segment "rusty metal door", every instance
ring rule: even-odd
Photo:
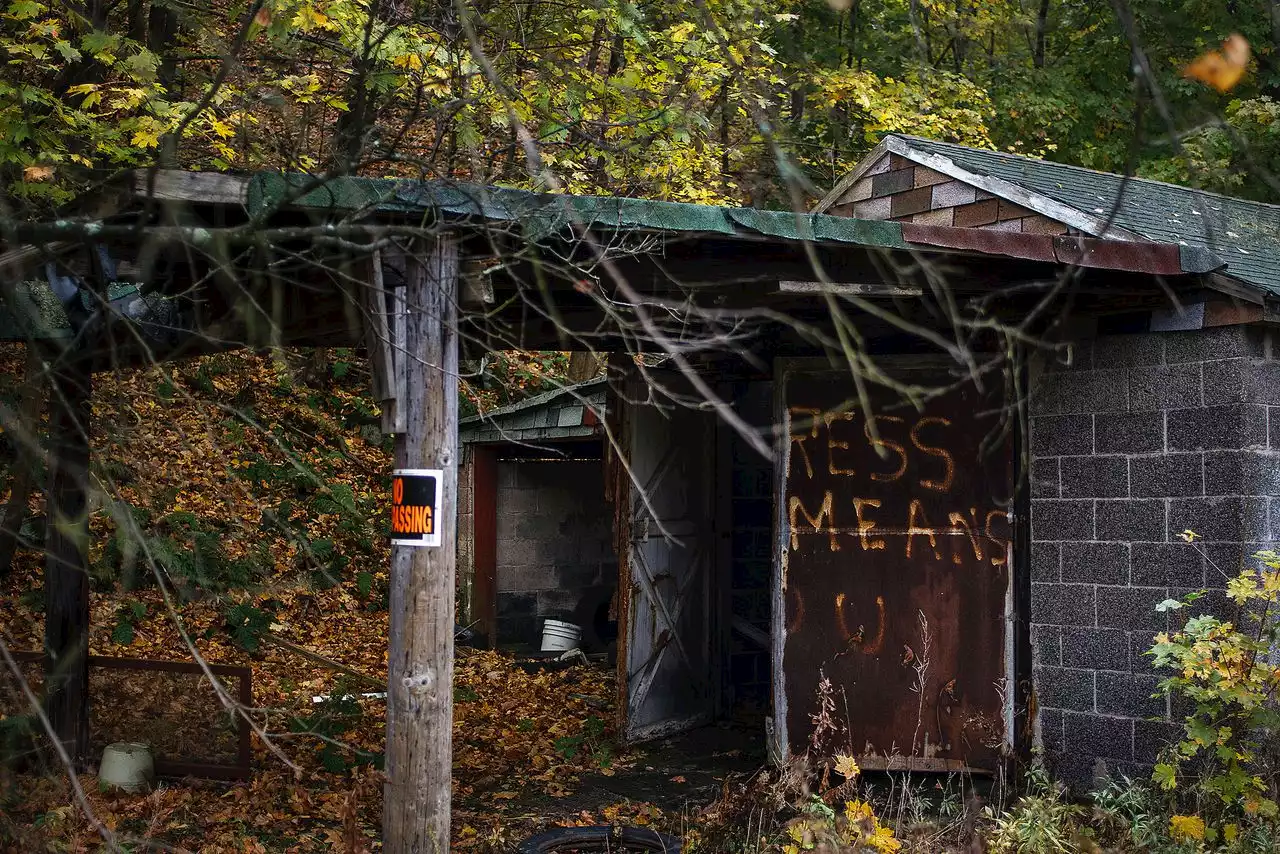
[[[626,385],[625,400],[621,401],[624,447],[629,473],[618,466],[619,487],[616,494],[627,499],[620,515],[620,633],[625,645],[619,652],[620,693],[625,700],[620,709],[620,729],[626,742],[662,737],[710,721],[714,711],[717,671],[712,662],[712,615],[710,610],[714,519],[711,483],[714,461],[714,421],[706,412],[660,401],[643,381],[633,377]],[[681,387],[679,376],[662,371],[662,382],[667,389]]]
[[[971,384],[925,403],[922,411],[902,405],[896,394],[872,390],[871,413],[860,410],[848,376],[786,371],[779,405],[792,439],[781,457],[780,541],[775,598],[775,692],[778,739],[794,756],[814,746],[821,751],[851,748],[865,768],[994,769],[1009,746],[1012,729],[1011,514],[1013,491],[1013,443],[998,378],[983,393]],[[914,379],[937,385],[937,376]]]

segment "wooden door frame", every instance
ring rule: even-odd
[[[619,564],[615,600],[617,632],[615,671],[615,729],[619,739],[624,739],[628,724],[629,694],[628,672],[631,593],[631,570],[629,565],[631,482],[627,461],[630,457],[630,405],[628,401],[627,386],[634,371],[634,365],[628,366],[617,353],[610,355],[608,396],[606,408],[605,488],[607,500],[613,502],[614,528],[614,550]]]
[[[471,444],[471,446],[472,574],[473,580],[471,618],[485,636],[487,646],[492,649],[498,646],[497,597],[497,475],[498,445]]]
[[[716,417],[711,428],[711,441],[714,449],[710,474],[712,490],[713,532],[709,614],[711,621],[711,659],[709,663],[713,673],[712,687],[715,699],[713,714],[719,720],[731,711],[732,704],[728,692],[733,680],[726,671],[731,660],[732,641],[733,514],[732,455],[732,433],[721,428],[720,420]],[[714,389],[722,400],[730,401],[734,399],[732,382],[721,382]]]
[[[642,381],[632,366],[625,366],[616,376],[617,385],[610,383],[610,400],[607,409],[605,464],[606,498],[614,502],[614,543],[618,561],[618,579],[616,599],[618,633],[616,673],[617,706],[615,720],[619,737],[625,739],[629,724],[630,696],[630,637],[634,572],[630,560],[632,533],[632,491],[637,487],[628,464],[632,458],[635,405],[628,402],[636,398],[629,388],[630,384]],[[711,697],[710,723],[722,714],[723,645],[717,633],[728,624],[719,607],[721,549],[716,527],[719,521],[718,492],[707,495],[712,531],[706,542],[706,568],[708,636],[705,651],[708,687]],[[717,448],[719,443],[718,419],[708,413],[707,440],[711,457],[702,472],[708,489],[718,489],[720,470]]]

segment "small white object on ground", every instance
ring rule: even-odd
[[[337,700],[354,699],[358,696],[361,699],[386,699],[387,695],[386,692],[367,692],[357,695],[338,695],[334,694],[328,695],[317,695],[312,697],[313,704],[318,704],[332,700]]]
[[[582,630],[579,625],[553,619],[547,619],[544,623],[541,650],[545,652],[557,652],[571,650],[579,646]]]
[[[146,744],[131,742],[117,742],[107,746],[104,751],[98,774],[100,783],[133,793],[146,790],[154,778],[154,762],[150,747]]]

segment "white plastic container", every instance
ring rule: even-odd
[[[154,777],[154,763],[151,751],[148,745],[139,743],[117,742],[107,746],[104,751],[98,775],[100,783],[132,793],[143,791],[149,787]]]
[[[544,623],[541,649],[545,652],[561,652],[577,648],[579,646],[582,630],[580,626],[574,624],[548,618]]]

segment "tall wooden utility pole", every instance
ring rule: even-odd
[[[396,369],[404,370],[403,397],[398,401],[404,429],[396,436],[393,499],[393,544],[390,595],[390,644],[383,830],[383,850],[389,854],[445,854],[449,851],[452,748],[452,702],[456,537],[458,389],[458,339],[457,335],[458,251],[455,237],[442,233],[407,257],[404,307],[407,311],[403,352],[395,352]]]
[[[89,479],[90,443],[91,360],[76,341],[63,348],[51,347],[46,350],[50,383],[49,416],[50,452],[46,543],[45,600],[46,708],[52,727],[72,758],[83,761],[88,748],[88,642],[90,615],[88,571],[89,534],[87,496]]]

